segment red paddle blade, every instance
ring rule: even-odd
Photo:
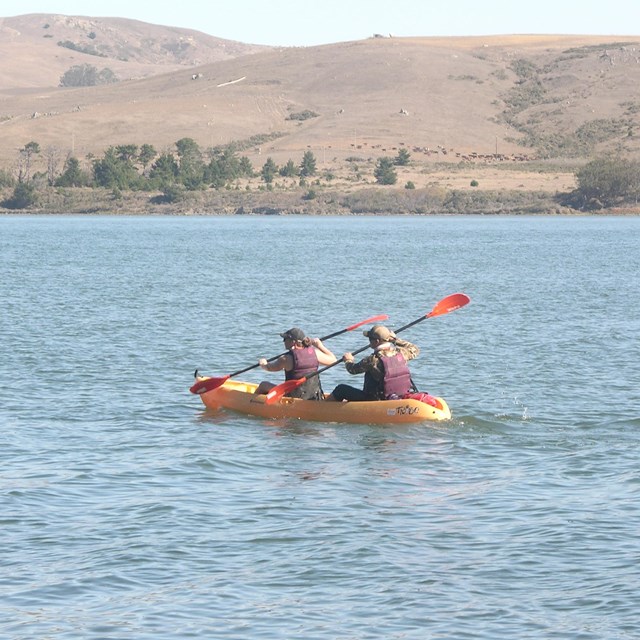
[[[223,385],[224,382],[231,376],[227,375],[223,377],[212,377],[206,378],[199,380],[193,384],[190,388],[190,392],[196,394],[202,394],[217,388]]]
[[[345,331],[350,331],[359,327],[366,324],[373,323],[381,322],[388,319],[389,315],[383,314],[381,315],[374,316],[362,321],[357,323],[346,328]]]
[[[265,404],[270,405],[277,402],[285,395],[303,384],[307,380],[304,377],[300,379],[288,380],[272,388],[266,395]]]
[[[427,314],[427,318],[445,314],[461,308],[470,302],[470,298],[466,294],[460,293],[455,293],[444,298],[437,303],[429,314]]]

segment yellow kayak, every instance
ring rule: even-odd
[[[324,402],[285,397],[270,406],[265,403],[266,395],[254,395],[257,384],[228,379],[221,386],[201,394],[202,401],[208,409],[215,410],[222,408],[264,418],[280,419],[289,418],[330,423],[381,424],[394,424],[449,420],[451,416],[450,409],[444,399],[423,394],[428,400],[407,399],[355,402]]]

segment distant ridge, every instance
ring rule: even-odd
[[[31,14],[0,19],[0,53],[4,60],[17,59],[20,64],[3,65],[0,71],[0,91],[19,88],[57,86],[61,75],[73,64],[108,65],[122,79],[146,77],[186,66],[192,67],[267,50],[267,46],[246,44],[214,37],[194,30],[157,25],[121,18],[98,18],[52,14]]]

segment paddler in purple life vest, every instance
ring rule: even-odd
[[[299,379],[317,371],[320,365],[327,366],[336,362],[337,358],[330,350],[326,348],[320,339],[307,337],[300,328],[294,327],[280,335],[288,352],[270,363],[264,358],[259,359],[259,365],[266,371],[274,372],[284,370],[286,380]],[[325,399],[318,376],[314,376],[287,394],[288,397],[316,400]],[[276,385],[267,381],[263,381],[258,385],[255,394],[265,394]]]
[[[373,353],[356,363],[351,353],[345,353],[343,357],[346,369],[351,374],[364,374],[364,384],[362,390],[349,385],[343,384],[338,385],[326,399],[332,401],[361,401],[380,400],[400,398],[411,391],[415,390],[407,362],[417,357],[420,351],[418,347],[411,343],[396,337],[392,331],[383,325],[375,325],[370,329],[363,332],[368,339]]]

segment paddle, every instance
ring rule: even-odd
[[[223,385],[226,380],[230,378],[241,374],[260,366],[259,363],[257,363],[227,375],[219,377],[211,377],[200,380],[193,384],[189,391],[195,394],[201,394],[219,387]],[[322,342],[342,334],[353,330],[361,326],[366,324],[379,322],[388,319],[388,315],[383,315],[374,316],[328,335],[320,338]],[[289,352],[287,350],[283,353],[268,359],[269,362],[276,360]]]
[[[448,296],[439,301],[430,312],[423,316],[396,330],[396,334],[407,329],[424,320],[451,312],[460,308],[468,303],[470,299],[466,294],[460,293],[456,293]],[[298,379],[292,380],[288,380],[272,388],[266,395],[265,404],[273,404],[279,400],[285,395],[303,384],[310,378],[318,375],[344,361],[344,356],[334,363],[319,369],[308,376]],[[369,348],[369,344],[351,353],[355,355]]]

